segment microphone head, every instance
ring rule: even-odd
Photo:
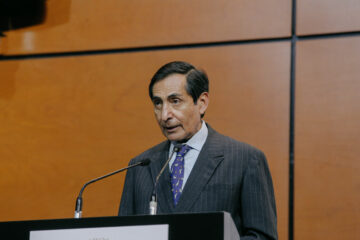
[[[175,152],[179,152],[183,145],[184,144],[176,144],[174,147],[173,151]]]
[[[147,158],[148,159],[142,160],[140,165],[142,166],[146,166],[146,165],[150,164],[151,160]]]

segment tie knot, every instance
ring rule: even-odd
[[[185,156],[185,154],[192,148],[188,145],[184,144],[184,146],[183,144],[180,150],[177,155],[178,156]]]

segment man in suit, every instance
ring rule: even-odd
[[[158,213],[177,213],[226,211],[230,213],[240,234],[241,239],[277,239],[277,226],[275,202],[272,182],[265,156],[261,151],[245,143],[239,142],[215,131],[202,119],[209,103],[209,84],[206,74],[188,63],[184,62],[170,62],[159,69],[155,74],[149,86],[149,94],[154,106],[155,116],[163,133],[167,140],[148,150],[131,160],[130,164],[149,158],[151,162],[149,166],[130,169],[127,173],[119,211],[119,216],[149,214],[149,202],[155,190],[158,203]],[[160,177],[154,191],[156,178],[165,164],[164,171]],[[171,159],[167,167],[166,163],[167,159]],[[172,154],[175,148],[176,154]]]

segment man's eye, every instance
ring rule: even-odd
[[[172,99],[172,103],[175,104],[176,104],[180,103],[180,99],[174,98],[176,99]]]
[[[156,106],[156,107],[161,105],[161,101],[153,101],[154,106]]]

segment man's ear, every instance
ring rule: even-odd
[[[199,107],[200,114],[203,115],[205,112],[208,106],[209,102],[209,93],[207,92],[203,92],[199,97],[197,101],[197,104]]]

